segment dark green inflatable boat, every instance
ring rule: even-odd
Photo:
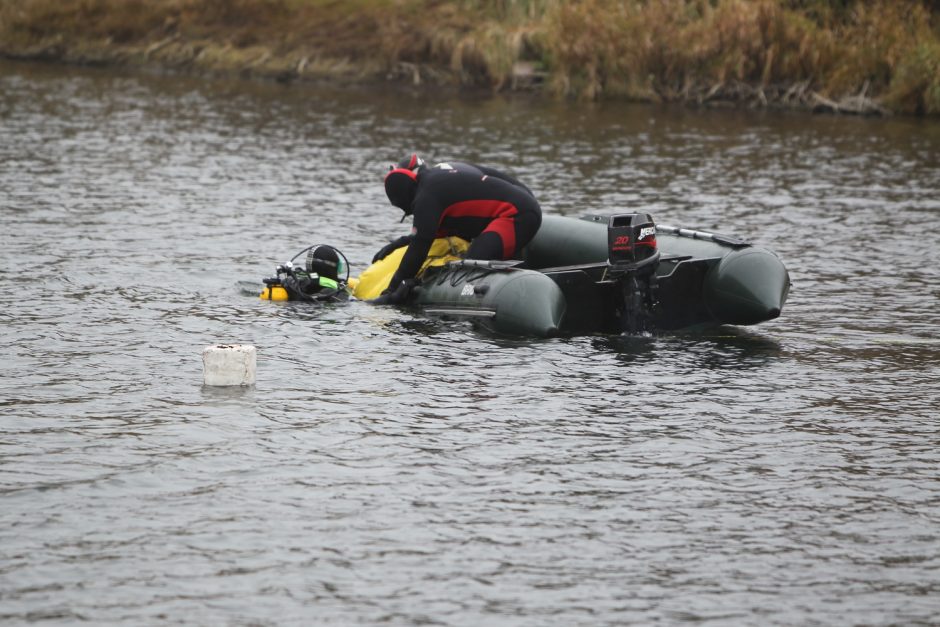
[[[542,225],[520,262],[457,261],[438,268],[429,268],[408,302],[429,314],[476,320],[483,327],[498,333],[533,336],[568,334],[668,331],[722,325],[752,325],[779,317],[791,286],[786,267],[773,252],[731,237],[655,224],[647,214],[621,214],[610,216],[587,216],[581,219],[544,215]]]

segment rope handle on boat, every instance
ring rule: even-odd
[[[451,286],[455,286],[462,281],[468,281],[480,278],[495,273],[500,272],[511,271],[517,268],[522,262],[518,260],[510,260],[506,261],[498,260],[461,260],[463,261],[449,263],[447,268],[453,268],[450,273],[442,273],[441,282],[449,277]]]
[[[452,287],[464,281],[469,281],[483,277],[496,271],[496,269],[488,268],[482,268],[477,265],[467,264],[465,260],[451,262],[441,268],[441,272],[432,277],[428,283],[434,285],[442,285],[449,282]]]

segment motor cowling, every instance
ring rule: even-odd
[[[608,261],[612,266],[635,265],[644,265],[658,255],[656,236],[656,227],[651,215],[644,213],[625,213],[611,216],[608,221]]]

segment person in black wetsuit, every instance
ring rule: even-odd
[[[342,264],[339,254],[333,247],[321,244],[311,248],[308,252],[306,260],[305,271],[292,268],[285,271],[285,276],[279,278],[282,285],[287,290],[291,300],[298,300],[308,302],[336,302],[348,300],[348,293],[345,288],[345,281],[339,278],[339,271]]]
[[[489,167],[458,162],[447,162],[428,167],[415,153],[390,169],[384,180],[386,193],[391,203],[414,217],[411,234],[398,239],[384,247],[375,255],[373,262],[380,260],[397,248],[407,244],[408,248],[386,291],[373,303],[399,303],[407,296],[408,288],[425,259],[435,238],[454,235],[472,242],[464,258],[480,260],[502,260],[514,258],[533,238],[541,224],[541,209],[531,190],[513,177]]]

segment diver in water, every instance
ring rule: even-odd
[[[296,268],[290,263],[278,267],[278,281],[287,291],[291,300],[298,300],[308,302],[338,302],[348,300],[349,294],[346,288],[346,279],[339,279],[339,273],[345,262],[333,247],[323,244],[319,244],[307,250],[305,269]]]
[[[459,236],[471,242],[465,258],[480,260],[504,260],[514,258],[533,238],[541,224],[541,209],[531,190],[513,177],[492,168],[460,162],[449,162],[428,166],[415,153],[390,168],[384,179],[385,191],[391,203],[413,217],[411,234],[401,237],[382,248],[374,257],[373,264],[404,244],[408,247],[386,291],[372,302],[380,304],[396,304],[404,301],[435,237]]]

